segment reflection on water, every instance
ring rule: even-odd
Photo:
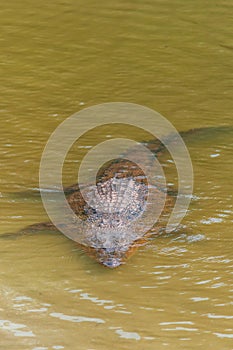
[[[58,319],[72,322],[88,322],[101,323],[105,323],[105,321],[101,319],[95,318],[86,317],[78,316],[73,316],[65,315],[61,313],[51,313],[50,315],[51,317],[60,318]]]
[[[185,1],[154,2],[104,1],[97,3],[91,0],[74,2],[68,0],[37,4],[25,0],[1,4],[1,28],[2,60],[1,71],[0,202],[1,233],[14,232],[30,224],[47,219],[36,190],[30,190],[38,188],[38,171],[41,154],[51,132],[69,115],[85,107],[104,102],[125,101],[145,105],[162,113],[181,131],[191,128],[232,124],[231,68],[232,64],[230,13],[231,0],[216,1],[206,4],[199,0],[194,3]],[[70,241],[61,235],[48,233],[1,239],[0,298],[0,340],[3,349],[91,349],[109,349],[114,343],[121,349],[162,349],[166,348],[187,349],[205,348],[230,349],[233,337],[232,318],[232,248],[233,203],[232,198],[232,128],[223,128],[220,132],[214,131],[184,138],[192,156],[195,178],[195,190],[192,203],[180,231],[174,234],[159,237],[140,249],[123,268],[109,271],[98,265],[84,254]],[[87,135],[68,155],[65,181],[67,185],[76,182],[77,165],[87,150],[101,140],[110,138],[113,129],[105,127],[97,138]],[[171,161],[166,154],[163,160],[169,182],[176,185]]]
[[[25,328],[27,329],[27,326],[23,324],[18,324],[10,322],[12,321],[6,320],[0,320],[0,325],[1,329],[7,331],[11,332],[14,336],[19,337],[33,337],[36,335],[31,332],[33,331],[26,331]]]

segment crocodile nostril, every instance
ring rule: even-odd
[[[115,258],[109,258],[102,262],[104,266],[111,268],[115,268],[121,265],[122,264],[120,260]]]

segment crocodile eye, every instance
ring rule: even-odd
[[[104,251],[108,254],[114,254],[115,253],[115,249],[113,248],[103,248]]]

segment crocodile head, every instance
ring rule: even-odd
[[[89,204],[85,206],[86,221],[84,223],[80,237],[82,237],[81,242],[86,248],[87,253],[102,265],[111,268],[117,267],[124,263],[127,259],[129,250],[133,244],[140,236],[140,232],[134,228],[134,224],[143,212],[146,204],[146,199],[148,190],[146,185],[142,183],[138,183],[134,178],[127,178],[119,179],[114,177],[103,183],[98,183],[97,186],[89,187],[85,193]]]

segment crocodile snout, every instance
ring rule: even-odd
[[[122,263],[119,259],[113,258],[109,258],[101,263],[103,264],[103,265],[109,268],[115,268],[121,265]]]
[[[124,262],[124,260],[125,252],[117,251],[115,249],[109,248],[103,248],[99,250],[97,258],[98,259],[100,263],[109,268],[115,268],[123,264]]]

